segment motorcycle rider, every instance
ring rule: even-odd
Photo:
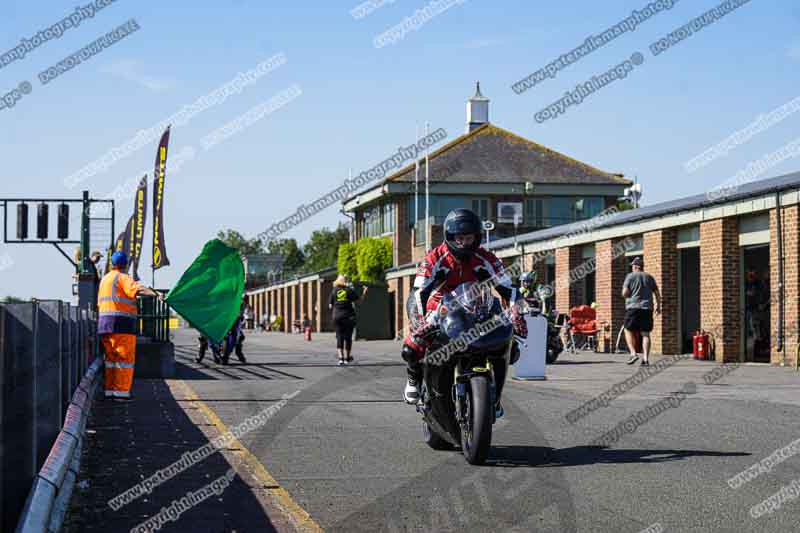
[[[198,337],[199,344],[199,348],[198,355],[195,359],[197,363],[201,363],[203,359],[208,348],[211,347],[214,360],[217,364],[221,362],[221,352],[222,352],[220,343],[216,343],[212,342],[206,336],[202,335]]]
[[[495,255],[481,247],[482,222],[474,212],[467,209],[456,209],[448,214],[444,222],[444,242],[430,251],[419,265],[414,283],[414,298],[419,319],[412,321],[410,333],[405,337],[401,355],[407,365],[407,383],[404,390],[404,398],[407,403],[417,403],[420,397],[419,388],[422,377],[422,360],[435,332],[435,328],[424,318],[427,312],[435,310],[444,292],[448,292],[467,282],[481,282],[491,278],[495,289],[506,303],[513,304],[514,333],[522,337],[527,335],[525,322],[516,305],[520,295],[505,272],[502,264]],[[495,369],[497,376],[497,391],[496,414],[502,416],[503,411],[500,405],[500,397],[505,377],[506,369],[504,365],[497,365]]]
[[[235,354],[242,363],[246,363],[246,358],[243,352],[243,344],[245,336],[242,330],[246,323],[245,314],[248,305],[246,297],[244,297],[240,306],[240,313],[230,330],[226,335],[226,337],[238,329],[235,347]],[[224,350],[223,345],[225,341],[218,343],[210,342],[208,338],[203,335],[198,337],[199,347],[198,355],[195,359],[197,363],[201,363],[208,348],[211,347],[215,363],[227,364],[228,358],[224,356]]]
[[[536,285],[536,272],[525,272],[520,275],[519,281],[521,286],[520,289],[521,294],[532,308],[540,308],[539,297],[535,289]]]

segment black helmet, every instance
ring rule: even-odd
[[[480,219],[473,211],[466,209],[456,209],[448,214],[444,222],[444,226],[445,242],[450,252],[458,259],[463,261],[470,258],[475,251],[481,245],[482,224]],[[468,247],[461,247],[457,246],[454,239],[457,234],[473,234],[475,239],[472,245]]]

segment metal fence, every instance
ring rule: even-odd
[[[73,393],[97,353],[96,321],[87,316],[85,312],[66,302],[45,300],[25,303],[0,303],[0,445],[0,530],[12,531],[33,481],[43,464],[62,426],[65,413]]]
[[[137,299],[138,322],[137,335],[147,337],[154,341],[167,342],[170,340],[170,329],[169,325],[170,315],[170,308],[168,304],[155,297],[149,296],[139,296]],[[157,291],[164,293],[167,291]]]

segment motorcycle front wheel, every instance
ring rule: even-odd
[[[546,363],[551,364],[555,363],[563,349],[563,345],[559,338],[554,339],[556,340],[550,340],[548,343],[546,357]]]
[[[488,457],[491,445],[492,429],[492,412],[493,406],[491,400],[489,379],[485,376],[475,376],[471,378],[468,392],[466,396],[465,414],[467,418],[465,425],[461,432],[461,441],[462,451],[467,461],[473,465],[482,465]]]

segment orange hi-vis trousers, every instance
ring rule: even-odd
[[[136,345],[136,334],[109,333],[100,335],[105,354],[105,397],[112,397],[129,398],[133,382]]]

